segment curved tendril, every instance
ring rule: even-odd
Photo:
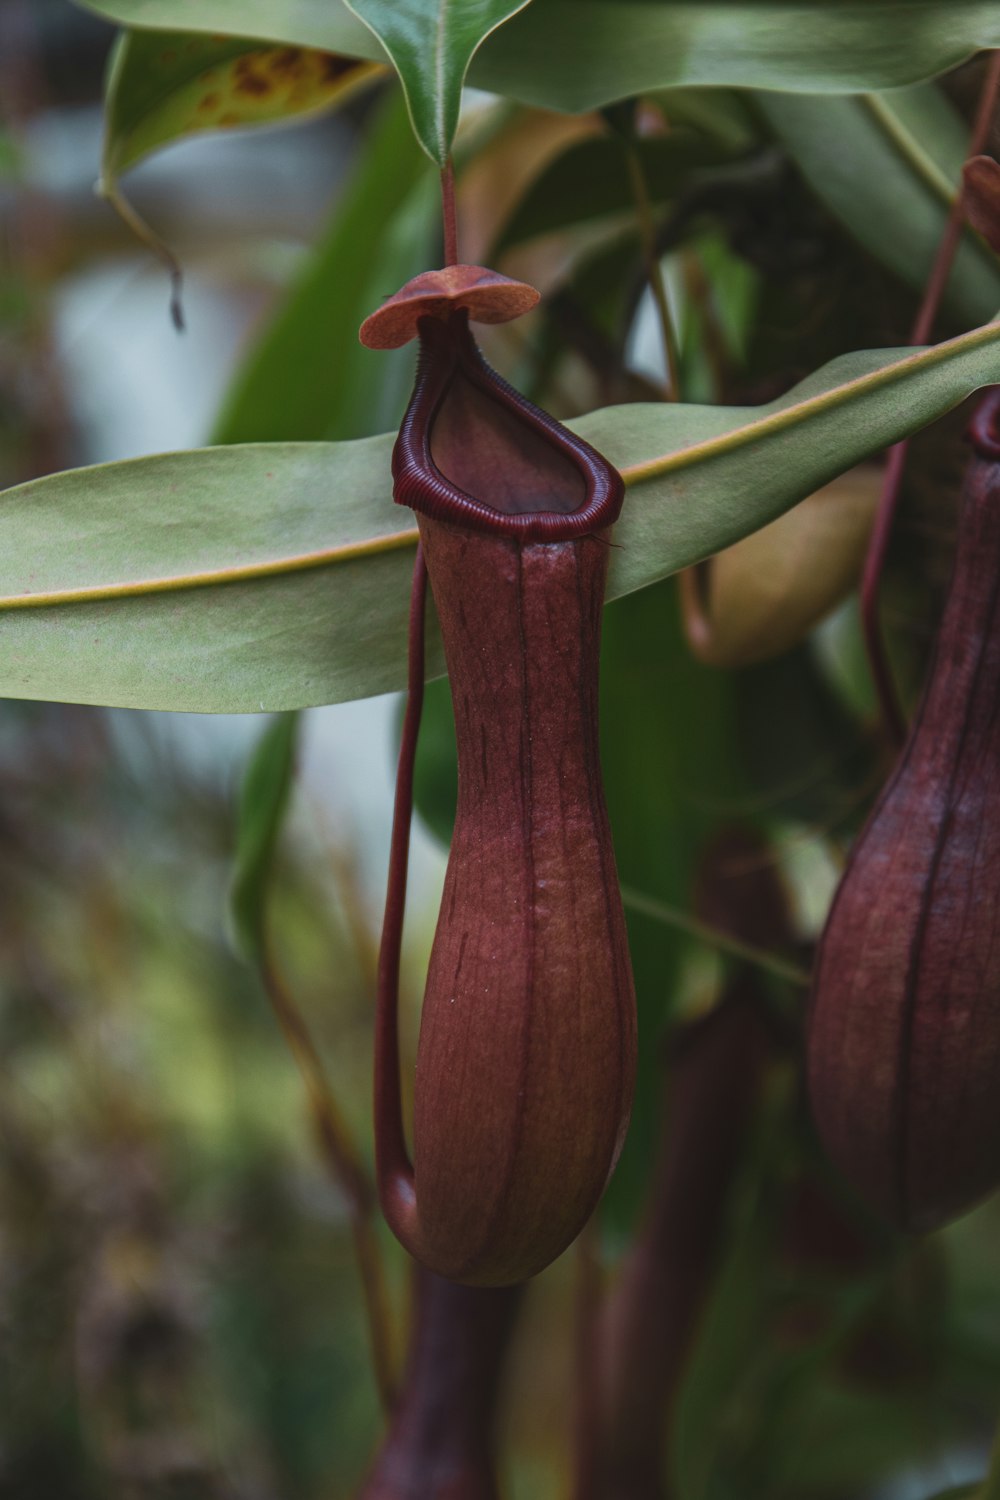
[[[423,704],[425,665],[425,630],[427,575],[422,546],[418,544],[413,573],[409,618],[408,685],[398,764],[385,910],[378,965],[375,1056],[376,1165],[384,1205],[397,1205],[402,1214],[414,1204],[413,1169],[406,1146],[402,1115],[398,1025],[400,965],[412,815],[414,767]]]

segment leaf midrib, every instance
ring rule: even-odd
[[[434,66],[435,79],[434,124],[440,156],[442,160],[447,156],[448,150],[445,101],[445,59],[446,55],[445,38],[448,14],[449,0],[440,0],[436,30]]]
[[[995,321],[928,349],[914,352],[897,361],[712,438],[705,439],[662,456],[620,468],[628,488],[730,453],[798,425],[809,417],[838,408],[862,392],[894,383],[915,367],[931,367],[1000,339],[1000,321]],[[125,581],[79,588],[0,595],[0,612],[95,603],[282,577],[414,546],[419,536],[415,527],[354,542],[262,562],[151,579]]]
[[[965,352],[1000,339],[1000,321],[994,321],[970,332],[927,349],[918,351],[888,365],[779,410],[724,434],[621,470],[627,485],[639,483],[688,467],[703,457],[713,457],[739,448],[755,440],[795,426],[808,416],[835,409],[847,402],[860,391],[891,384],[904,376],[908,369],[930,367],[945,362],[957,352]]]
[[[252,564],[162,577],[89,586],[75,589],[55,590],[0,596],[0,611],[92,603],[138,597],[280,577],[402,549],[415,544],[418,534],[416,527],[352,543]]]

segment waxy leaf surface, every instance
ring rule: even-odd
[[[349,9],[362,19],[384,46],[402,81],[416,135],[429,156],[443,168],[448,158],[459,119],[462,86],[472,57],[487,36],[527,4],[528,0],[437,0],[346,0]]]
[[[389,435],[335,444],[261,444],[164,455],[53,475],[0,494],[0,635],[0,691],[4,696],[217,712],[289,709],[384,692],[402,687],[408,590],[415,538],[412,517],[392,504],[389,462],[393,438]],[[863,351],[832,362],[772,405],[756,408],[637,405],[598,410],[572,425],[625,471],[629,486],[611,565],[609,598],[640,589],[750,533],[853,464],[931,421],[981,385],[1000,382],[1000,324],[991,324],[926,351]],[[429,671],[442,670],[435,647]]]
[[[536,0],[486,40],[470,71],[470,82],[523,101],[569,111],[588,110],[635,93],[677,84],[720,84],[808,92],[857,92],[898,87],[930,77],[958,63],[979,48],[1000,47],[1000,7],[988,0],[826,0],[711,0]],[[383,61],[386,53],[374,36],[340,0],[85,0],[86,7],[123,25],[251,36]]]

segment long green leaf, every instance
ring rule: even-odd
[[[209,34],[215,37],[234,37],[317,49],[386,63],[387,54],[368,27],[339,0],[74,0],[78,5],[123,26],[150,30]]]
[[[757,95],[757,103],[820,199],[870,253],[918,290],[924,287],[944,230],[951,202],[960,189],[968,131],[944,96],[933,85],[911,90],[850,98],[817,98],[769,93]],[[969,326],[986,320],[1000,304],[1000,262],[967,230],[949,280],[946,309],[955,320]]]
[[[291,790],[296,758],[299,717],[296,713],[280,715],[266,727],[249,762],[241,791],[233,876],[230,894],[230,919],[236,945],[242,956],[251,963],[261,963],[266,950],[265,913],[273,857]]]
[[[442,167],[446,164],[459,120],[462,87],[473,55],[488,36],[527,4],[529,0],[346,0],[348,8],[364,21],[385,48],[402,81],[415,133],[427,154]]]
[[[1000,47],[1000,10],[993,0],[808,0],[570,0],[537,0],[488,38],[469,71],[472,83],[529,103],[570,111],[588,110],[636,93],[679,84],[718,84],[808,92],[860,92],[893,88],[926,79],[962,61],[978,48]],[[197,8],[190,0],[77,0],[98,13],[125,25],[253,36],[383,61],[385,50],[340,0],[198,0]]]
[[[352,177],[335,208],[329,228],[248,359],[242,364],[216,423],[213,441],[227,444],[263,441],[296,441],[365,436],[397,423],[413,363],[405,349],[388,355],[363,348],[356,334],[361,321],[384,297],[428,264],[435,227],[436,187],[431,169],[414,141],[400,93],[396,89],[376,126],[368,132]]]
[[[472,81],[529,102],[567,110],[589,109],[628,95],[674,84],[726,85],[809,92],[855,92],[896,87],[925,79],[957,63],[977,48],[1000,46],[1000,14],[990,0],[850,0],[616,0],[535,0],[533,7],[490,41]]]
[[[46,477],[0,495],[0,528],[5,542],[0,563],[0,690],[5,696],[218,712],[290,709],[397,689],[403,681],[407,583],[415,537],[411,516],[391,505],[390,435],[330,445],[262,444],[145,458]],[[834,361],[771,406],[745,409],[656,404],[606,408],[573,424],[624,470],[630,489],[612,557],[609,598],[640,589],[757,529],[846,468],[931,421],[983,384],[1000,382],[1000,322],[925,351],[865,351]]]

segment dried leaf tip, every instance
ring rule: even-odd
[[[425,317],[444,318],[463,309],[473,323],[496,324],[516,319],[537,305],[541,295],[533,287],[481,266],[455,265],[443,269],[424,272],[412,279],[365,320],[360,329],[359,339],[367,348],[384,350],[398,348],[417,337],[419,320]]]

